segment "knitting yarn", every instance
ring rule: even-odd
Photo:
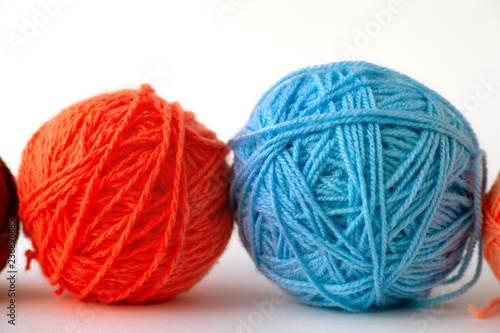
[[[18,235],[18,199],[15,181],[9,169],[5,164],[1,158],[0,160],[0,270],[2,270],[7,264],[10,255],[14,250]]]
[[[500,172],[494,184],[489,192],[485,196],[483,204],[483,217],[484,215],[483,228],[484,256],[496,277],[500,280]],[[485,318],[491,313],[494,308],[500,305],[500,297],[497,297],[490,302],[487,306],[480,310],[475,307],[471,306],[469,310],[476,318]]]
[[[229,239],[233,225],[228,194],[229,168],[225,160],[228,148],[215,134],[196,121],[193,113],[184,111],[178,103],[168,103],[157,95],[149,85],[143,85],[137,90],[125,90],[97,96],[71,106],[43,125],[33,136],[24,150],[19,175],[20,212],[26,234],[31,238],[34,249],[26,254],[37,259],[44,275],[49,276],[51,285],[60,284],[57,293],[67,290],[81,300],[103,302],[137,302],[166,299],[189,289],[205,275],[223,251]]]
[[[364,62],[341,62],[307,68],[291,73],[268,90],[257,104],[246,126],[229,144],[235,155],[231,179],[231,198],[243,243],[260,271],[299,301],[312,305],[337,308],[358,312],[405,304],[418,307],[430,306],[457,296],[464,292],[477,280],[481,263],[479,259],[470,282],[461,281],[479,240],[482,218],[480,206],[484,190],[485,175],[484,158],[471,127],[457,109],[435,92],[406,76],[388,69]],[[454,291],[434,297],[429,294],[433,287],[454,282],[461,283]]]

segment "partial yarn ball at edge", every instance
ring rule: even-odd
[[[9,258],[12,259],[12,263],[15,263],[15,256],[9,257],[14,249],[18,236],[19,223],[18,214],[18,209],[19,203],[15,180],[11,172],[2,159],[0,159],[0,235],[3,237],[0,237],[0,272],[8,263]]]
[[[483,203],[483,214],[484,218],[483,225],[482,234],[484,245],[484,256],[497,279],[500,281],[500,172],[492,187],[485,197]],[[488,317],[496,307],[500,306],[500,296],[494,299],[482,309],[479,309],[473,306],[469,306],[469,310],[475,317],[480,319]]]

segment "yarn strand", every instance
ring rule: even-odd
[[[497,178],[490,191],[486,196],[484,200],[482,209],[484,214],[483,231],[483,238],[485,245],[484,249],[485,257],[489,264],[495,276],[500,279],[500,264],[499,256],[500,250],[498,241],[500,238],[500,225],[498,221],[499,220],[500,206],[500,171]],[[474,306],[469,306],[469,311],[475,318],[482,319],[489,317],[500,304],[500,297],[495,298],[481,310]]]
[[[480,177],[483,173],[483,167],[485,164],[485,156],[483,151],[481,150],[476,157],[474,164],[474,227],[473,232],[469,240],[465,254],[460,267],[456,275],[443,282],[443,284],[447,284],[455,282],[463,276],[472,257],[473,252],[476,245],[478,249],[477,262],[473,275],[470,280],[457,290],[432,299],[414,302],[412,305],[418,308],[433,306],[446,301],[450,300],[459,296],[466,292],[478,279],[481,272],[482,264],[482,246],[481,231],[483,219],[483,216],[481,207],[486,185],[485,179]]]
[[[479,319],[483,319],[488,317],[488,316],[492,314],[493,310],[499,306],[500,304],[500,297],[496,297],[498,298],[493,299],[488,305],[481,309],[479,309],[476,307],[471,305],[469,308],[470,313],[475,317]]]

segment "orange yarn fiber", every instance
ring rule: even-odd
[[[2,270],[6,265],[8,261],[10,252],[14,247],[18,236],[18,200],[16,186],[14,178],[5,163],[0,158],[0,270]]]
[[[485,197],[483,203],[483,226],[484,256],[490,266],[496,277],[500,280],[500,172],[494,184],[489,193]],[[497,297],[490,302],[486,307],[480,310],[472,306],[468,310],[477,318],[486,318],[500,303],[500,297]]]
[[[21,203],[21,215],[26,235],[31,237],[34,252],[28,251],[27,255],[37,259],[43,272],[53,285],[59,284],[58,294],[64,289],[76,294],[77,299],[109,303],[122,301],[134,303],[150,300],[166,299],[189,289],[205,275],[226,247],[233,225],[232,215],[228,199],[228,166],[225,160],[228,150],[227,146],[216,138],[215,134],[196,121],[193,113],[183,111],[178,103],[169,103],[157,96],[149,85],[143,85],[137,90],[125,90],[97,96],[71,106],[46,123],[34,134],[24,151],[19,172],[19,192]]]

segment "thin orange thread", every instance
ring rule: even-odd
[[[487,317],[491,314],[493,309],[495,309],[499,304],[500,306],[500,297],[496,297],[498,298],[493,299],[489,304],[482,309],[479,309],[473,306],[469,306],[469,310],[471,314],[475,317],[479,319],[482,319]]]
[[[36,259],[36,253],[31,250],[27,250],[25,253],[27,260],[26,268],[24,269],[29,270],[31,267],[31,263],[32,259]]]

